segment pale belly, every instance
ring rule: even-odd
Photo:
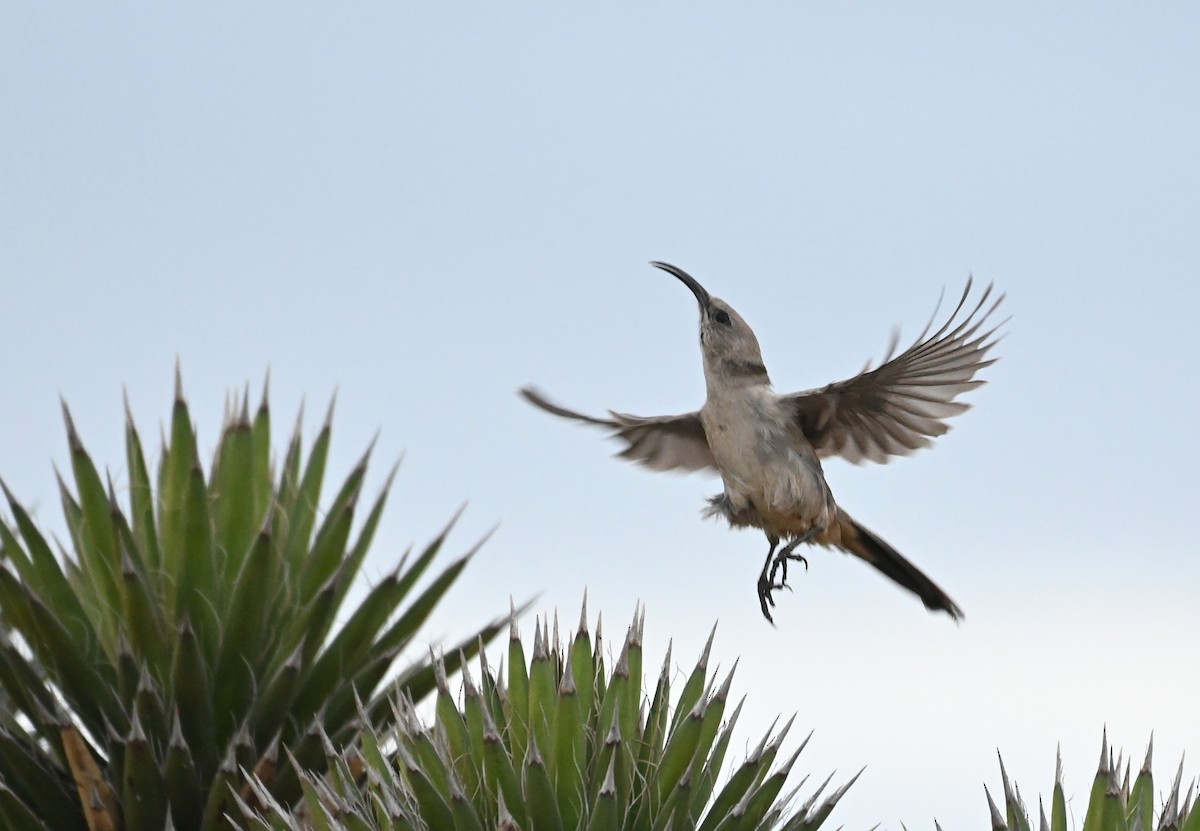
[[[746,418],[706,419],[705,428],[724,483],[725,498],[714,513],[722,513],[732,524],[756,527],[782,537],[801,535],[816,527],[822,530],[832,523],[836,509],[819,461],[797,428],[753,412]]]

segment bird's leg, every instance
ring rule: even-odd
[[[796,547],[806,542],[815,535],[818,529],[814,526],[806,533],[789,541],[779,552],[771,566],[769,580],[773,588],[786,588],[788,560],[797,560],[804,564],[806,571],[808,567],[807,559],[803,555],[794,553]],[[775,575],[782,565],[782,574],[779,582],[775,583]]]
[[[774,588],[774,571],[772,564],[775,558],[775,550],[779,542],[779,537],[768,533],[767,536],[770,546],[764,565],[757,583],[758,595],[762,612],[765,618],[773,624],[774,622],[769,610],[769,605],[775,605],[770,593]]]

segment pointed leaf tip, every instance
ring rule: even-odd
[[[714,623],[701,654],[700,658],[698,662],[698,667],[702,670],[707,670],[707,668],[712,646],[719,621]]]

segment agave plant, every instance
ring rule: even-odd
[[[154,480],[132,418],[127,418],[128,503],[122,505],[85,450],[64,406],[74,488],[59,479],[70,549],[56,551],[17,499],[4,487],[14,525],[0,522],[0,684],[10,705],[0,709],[0,827],[27,829],[198,829],[227,827],[227,815],[246,786],[246,771],[257,771],[256,788],[284,804],[300,796],[301,774],[322,770],[326,757],[320,741],[350,742],[363,724],[385,730],[396,716],[387,692],[396,687],[417,701],[435,689],[434,667],[420,660],[386,685],[384,677],[476,550],[451,562],[419,592],[416,585],[442,547],[450,526],[414,557],[407,556],[334,625],[376,531],[394,470],[354,532],[370,449],[322,512],[318,511],[330,442],[328,417],[307,454],[302,452],[299,420],[281,461],[272,461],[270,418],[266,392],[253,418],[245,395],[229,409],[208,475],[200,463],[195,432],[177,373],[174,409]],[[451,652],[453,665],[504,630],[502,617],[483,627]]]
[[[1092,785],[1081,827],[1085,831],[1168,831],[1200,831],[1200,795],[1196,794],[1194,782],[1182,793],[1183,760],[1159,812],[1158,825],[1154,824],[1153,806],[1154,790],[1152,772],[1153,736],[1149,742],[1143,764],[1131,783],[1131,764],[1119,754],[1115,762],[1104,731],[1099,766]],[[1006,810],[1002,813],[985,787],[993,828],[1029,831],[1033,826],[1019,791],[1009,779],[1001,758],[1000,764]],[[1051,801],[1051,815],[1049,821],[1039,797],[1039,828],[1043,831],[1067,831],[1068,824],[1061,754],[1056,763],[1056,778]]]
[[[636,614],[611,673],[606,673],[599,621],[594,644],[586,627],[586,604],[577,633],[566,648],[559,644],[557,620],[552,635],[548,620],[536,625],[529,663],[514,620],[507,656],[508,678],[493,673],[481,649],[478,685],[464,665],[461,703],[451,694],[443,662],[436,663],[438,693],[431,728],[423,725],[408,695],[396,695],[394,727],[390,733],[364,730],[359,745],[339,753],[334,742],[325,742],[328,773],[303,775],[304,805],[299,811],[271,799],[266,787],[256,788],[256,804],[242,806],[248,827],[262,831],[428,829],[439,831],[621,829],[625,831],[660,829],[818,829],[854,779],[820,800],[831,775],[796,810],[789,810],[805,780],[781,796],[792,767],[808,739],[783,763],[772,768],[792,721],[775,734],[773,727],[719,789],[718,781],[742,703],[725,718],[733,669],[717,687],[707,673],[712,634],[698,662],[672,703],[670,648],[651,696],[645,697],[641,686],[643,617]]]

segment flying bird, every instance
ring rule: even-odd
[[[971,303],[972,277],[951,315],[931,334],[937,313],[912,345],[897,355],[898,332],[894,334],[882,364],[872,370],[870,362],[854,377],[813,390],[784,394],[774,392],[754,331],[729,304],[711,294],[684,270],[663,262],[651,262],[688,286],[700,306],[699,332],[707,394],[701,409],[679,415],[642,417],[609,411],[609,418],[597,418],[558,406],[531,385],[519,391],[528,401],[551,414],[603,428],[625,445],[617,455],[656,471],[715,471],[723,478],[723,492],[710,498],[703,516],[724,518],[733,528],[756,527],[765,533],[770,546],[756,586],[763,616],[772,623],[773,592],[786,587],[788,561],[808,562],[796,549],[801,544],[831,546],[857,556],[918,597],[930,611],[944,611],[957,621],[963,617],[958,605],[926,575],[837,504],[824,475],[821,460],[835,455],[856,464],[868,461],[883,463],[926,446],[949,429],[945,420],[970,408],[957,397],[985,382],[974,376],[996,359],[988,357],[1000,325],[986,325],[1004,296],[992,300],[991,284]]]

